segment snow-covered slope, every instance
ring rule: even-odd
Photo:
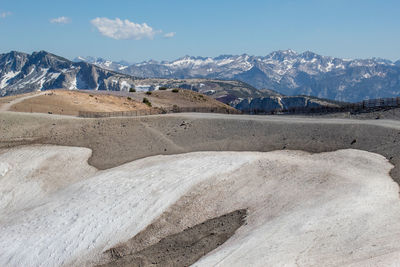
[[[63,58],[44,51],[35,52],[30,55],[24,53],[12,51],[6,54],[0,54],[0,96],[22,93],[40,90],[63,88],[72,89],[118,90],[128,90],[134,84],[135,78],[131,76],[117,73],[112,71],[102,69],[94,65],[84,62],[75,63]]]
[[[271,89],[286,95],[307,95],[344,101],[358,101],[368,98],[391,97],[400,95],[400,63],[377,58],[369,59],[357,59],[353,60],[322,56],[309,51],[302,53],[297,53],[292,50],[274,51],[266,56],[234,55],[223,55],[215,58],[207,57],[194,57],[188,56],[169,62],[158,62],[153,60],[127,66],[116,63],[108,62],[109,69],[121,71],[127,74],[142,77],[175,78],[190,78],[235,79],[245,82],[260,89],[265,88]],[[104,67],[104,60],[94,63]]]
[[[118,62],[115,62],[101,58],[87,57],[83,57],[79,56],[73,59],[74,62],[86,62],[100,67],[107,70],[117,71],[121,71],[127,68],[130,64],[127,62],[122,61]]]
[[[186,227],[238,209],[248,209],[248,220],[229,240],[197,262],[194,266],[290,266],[294,265],[319,266],[399,264],[400,246],[400,201],[398,197],[398,185],[387,175],[392,166],[381,155],[355,150],[344,150],[314,155],[297,151],[280,151],[264,153],[252,152],[199,152],[168,156],[158,156],[142,159],[107,170],[96,172],[85,163],[89,155],[87,149],[79,148],[48,146],[32,146],[0,151],[0,187],[11,186],[24,192],[26,203],[19,202],[21,194],[4,191],[0,200],[0,266],[55,266],[72,265],[79,266],[96,263],[105,251],[137,234],[162,214],[180,201],[186,201],[181,215]],[[84,175],[79,179],[65,176],[65,168],[76,163],[75,177],[79,177],[79,170]],[[40,178],[49,167],[53,170],[51,180]],[[55,157],[67,165],[57,171]],[[54,183],[61,179],[63,184],[54,187]],[[19,209],[24,205],[28,205],[26,209]]]

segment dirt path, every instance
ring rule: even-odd
[[[8,103],[4,104],[0,106],[0,112],[4,111],[8,111],[13,105],[23,102],[25,100],[29,99],[42,95],[43,95],[47,92],[42,92],[32,95],[25,96],[12,100]]]

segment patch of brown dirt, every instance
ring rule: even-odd
[[[238,228],[244,224],[247,211],[243,209],[234,211],[216,218],[211,219],[204,222],[188,228],[181,232],[166,237],[162,239],[157,243],[132,254],[126,254],[126,250],[124,246],[115,247],[107,251],[111,260],[107,263],[99,266],[105,267],[110,266],[188,266],[192,264],[202,257],[222,244],[232,236]]]
[[[79,111],[106,112],[139,110],[150,109],[147,105],[125,97],[109,95],[96,95],[84,92],[77,91],[55,90],[51,90],[42,95],[24,100],[11,106],[10,111],[44,113],[67,115],[78,115]]]
[[[174,104],[180,107],[225,107],[230,109],[234,109],[233,108],[214,99],[205,95],[189,90],[179,89],[179,91],[174,93],[174,92],[170,90],[166,91],[155,91],[150,95],[148,97],[150,101],[154,102],[155,105],[162,107],[172,107]]]
[[[174,92],[170,89],[166,90],[156,90],[148,93],[144,92],[127,93],[127,92],[100,91],[94,92],[97,94],[108,94],[112,95],[116,94],[121,95],[128,96],[137,101],[142,103],[143,98],[147,98],[151,102],[152,106],[169,110],[176,106],[180,108],[225,108],[228,110],[235,110],[234,108],[210,97],[194,91],[182,89],[178,89],[178,91]]]

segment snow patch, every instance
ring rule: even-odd
[[[28,76],[32,74],[36,68],[37,67],[32,67],[28,74],[26,75]]]
[[[0,238],[0,265],[39,266],[57,266],[69,264],[73,264],[75,260],[84,260],[91,255],[98,255],[103,252],[105,248],[114,246],[141,231],[197,183],[219,174],[232,172],[242,165],[257,158],[249,153],[241,154],[241,157],[233,156],[221,157],[217,154],[198,153],[188,157],[184,155],[168,157],[158,156],[129,163],[113,169],[99,172],[92,177],[75,183],[44,198],[41,204],[33,209],[23,210],[7,217],[1,216]],[[30,153],[19,154],[27,160],[20,164],[30,164]],[[33,195],[40,189],[31,186]],[[16,182],[13,186],[18,187],[20,183]],[[32,147],[32,152],[37,148]]]
[[[221,66],[229,64],[235,61],[231,58],[226,58],[224,59],[223,59],[217,62],[216,64],[219,66]]]
[[[123,90],[128,90],[132,87],[134,87],[126,81],[122,81],[120,85],[122,91]]]
[[[9,72],[3,75],[3,78],[0,83],[0,89],[2,89],[8,85],[8,81],[16,76],[20,73],[20,71],[16,72],[12,71]]]
[[[0,162],[0,178],[5,176],[9,170],[10,169],[10,165],[5,162]]]
[[[366,79],[367,79],[371,77],[371,74],[367,73],[366,73],[361,76]]]
[[[139,91],[146,92],[144,91],[149,91],[152,87],[151,85],[135,85],[135,90],[139,92]]]
[[[75,75],[72,80],[68,89],[71,90],[77,89],[77,78]]]
[[[312,155],[301,151],[249,152],[199,152],[167,156],[155,156],[135,161],[107,170],[97,172],[82,180],[75,181],[39,198],[40,202],[30,208],[16,211],[5,216],[0,211],[0,266],[58,266],[63,265],[84,266],[108,249],[136,235],[184,196],[189,196],[190,190],[203,190],[191,197],[205,197],[198,203],[222,213],[240,208],[249,208],[249,213],[246,225],[242,226],[230,239],[215,250],[201,258],[194,266],[291,266],[296,264],[340,266],[344,263],[362,261],[366,263],[375,256],[389,255],[382,258],[389,264],[395,264],[400,258],[391,258],[389,254],[400,250],[398,239],[400,232],[400,225],[396,222],[400,221],[400,205],[398,197],[398,187],[388,175],[391,165],[381,155],[355,150],[342,150]],[[66,170],[75,164],[82,164],[77,168],[71,168],[76,172],[74,176],[80,177],[79,170],[87,165],[88,150],[82,159],[80,148],[62,148],[58,154],[56,146],[32,146],[13,149],[12,154],[0,154],[5,159],[15,164],[14,170],[26,170],[28,176],[15,171],[12,181],[7,181],[12,188],[19,188],[26,183],[26,177],[34,186],[26,187],[25,195],[34,198],[42,180],[41,170],[53,163],[59,162],[57,175],[65,175]],[[75,149],[76,157],[66,160],[54,161],[54,156],[68,156]],[[0,189],[7,184],[0,178]],[[49,157],[47,149],[53,151],[53,157]],[[13,200],[14,194],[8,194],[9,200]],[[63,167],[65,161],[71,165]]]
[[[215,61],[211,58],[203,59],[194,59],[189,57],[185,57],[185,58],[178,60],[175,61],[166,65],[170,66],[179,67],[185,66],[184,67],[192,66],[190,67],[198,67],[209,64],[213,63]]]
[[[56,80],[60,75],[62,73],[57,72],[56,73],[52,73],[51,75],[51,79],[52,79]]]

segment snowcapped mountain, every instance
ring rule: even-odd
[[[127,90],[134,85],[135,78],[131,76],[118,73],[100,68],[94,65],[84,62],[73,62],[66,59],[44,51],[35,52],[30,55],[25,53],[13,51],[5,54],[0,54],[0,96],[42,90],[59,88],[78,89],[120,90]]]
[[[73,62],[45,51],[35,52],[30,55],[13,51],[6,54],[0,54],[0,96],[16,94],[40,90],[64,88],[71,89],[82,89],[105,90],[127,91],[131,88],[138,90],[154,90],[161,86],[172,88],[179,88],[191,90],[206,94],[220,101],[242,110],[247,111],[253,110],[268,112],[274,109],[295,106],[309,106],[332,105],[328,102],[303,96],[295,97],[288,97],[271,90],[259,90],[248,84],[240,81],[214,79],[164,79],[156,78],[142,79],[124,74],[120,74],[108,69],[116,68],[120,69],[123,63],[116,63],[102,59],[86,58],[80,58]],[[201,66],[203,62],[211,62],[211,59],[185,57],[176,63],[163,63],[170,66],[185,65],[191,69],[196,69],[196,66]],[[244,56],[238,56],[235,69],[239,72],[241,68],[246,68],[248,58]],[[231,56],[222,56],[216,59],[227,64],[231,60]],[[154,62],[141,63],[144,69],[159,64]]]
[[[75,62],[85,62],[96,65],[97,66],[107,70],[117,71],[121,71],[125,69],[130,65],[129,63],[124,61],[116,62],[110,61],[102,58],[88,57],[83,57],[79,56],[72,60]]]
[[[167,62],[148,61],[127,66],[109,61],[92,61],[93,64],[112,70],[139,77],[177,78],[181,79],[188,78],[233,79],[245,82],[259,89],[268,88],[287,95],[309,95],[343,101],[359,101],[365,99],[384,97],[394,97],[400,95],[400,61],[392,62],[388,60],[376,58],[368,59],[343,59],[319,55],[309,51],[297,54],[294,50],[274,51],[266,56],[234,55],[224,55],[213,58],[209,57],[196,57],[186,56],[173,61]]]
[[[108,70],[100,67],[100,65],[109,68],[115,67],[124,63],[115,63],[101,59],[87,58],[77,58],[77,62],[73,62],[53,54],[43,51],[31,53],[31,55],[24,53],[14,51],[4,54],[0,54],[0,96],[24,93],[33,91],[42,90],[63,88],[64,89],[83,89],[104,90],[127,91],[131,88],[141,91],[154,90],[161,86],[171,88],[177,88],[188,89],[206,94],[218,99],[222,99],[227,103],[240,99],[275,95],[276,93],[269,90],[261,91],[245,83],[238,81],[228,81],[204,79],[142,79]],[[92,62],[93,64],[83,61],[83,60]]]

